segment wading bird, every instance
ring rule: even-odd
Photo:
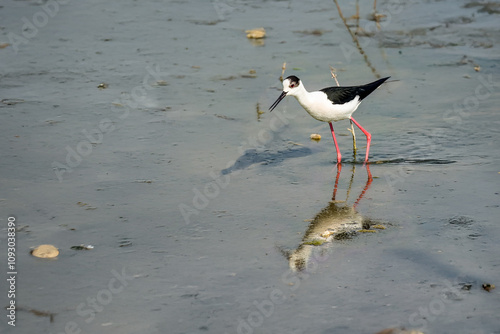
[[[373,92],[377,88],[386,81],[389,77],[382,78],[374,82],[359,86],[343,87],[330,87],[324,88],[318,91],[308,92],[299,78],[293,75],[283,80],[283,91],[276,101],[268,108],[271,112],[286,95],[294,96],[305,110],[314,118],[320,121],[329,123],[337,154],[337,164],[341,163],[341,154],[337,142],[332,123],[340,120],[349,119],[366,135],[367,141],[365,164],[368,160],[369,152],[371,141],[371,134],[362,127],[352,116],[353,112],[357,109],[363,99]]]

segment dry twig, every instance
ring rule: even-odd
[[[349,131],[350,131],[353,137],[353,155],[354,159],[356,158],[357,148],[356,141],[356,137],[352,121],[350,121],[351,128],[346,129]],[[330,66],[330,70],[332,77],[335,81],[338,87],[340,86],[340,85],[337,79],[336,71],[334,67]]]
[[[286,61],[285,61],[282,66],[282,73],[280,77],[280,78],[281,83],[284,79],[284,75],[286,68]]]

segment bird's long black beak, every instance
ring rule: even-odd
[[[270,112],[272,112],[283,98],[287,95],[287,92],[283,91],[276,101],[272,104],[270,108],[269,107]]]

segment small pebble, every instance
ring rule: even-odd
[[[310,137],[311,140],[320,141],[321,139],[321,135],[319,134],[311,134]]]
[[[39,245],[31,251],[31,254],[36,257],[41,258],[54,258],[58,256],[59,255],[59,251],[55,246],[51,245]]]
[[[257,28],[255,29],[247,30],[245,31],[248,39],[260,39],[265,38],[266,34],[266,32],[264,28]]]

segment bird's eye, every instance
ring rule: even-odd
[[[296,83],[292,83],[288,86],[291,88],[292,88],[296,87]]]

